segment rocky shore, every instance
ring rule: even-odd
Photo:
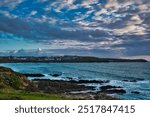
[[[75,99],[86,100],[114,100],[119,99],[119,98],[107,95],[105,92],[88,92],[86,93],[81,91],[94,90],[95,87],[91,86],[86,86],[80,83],[80,82],[75,81],[71,81],[55,80],[39,79],[34,79],[33,81],[35,85],[36,83],[36,88],[33,90],[32,91],[47,93],[52,94],[58,94],[67,98]],[[28,89],[32,89],[33,88],[29,86]],[[75,92],[77,93],[72,93]]]
[[[95,88],[94,86],[87,86],[84,84],[93,83],[97,83],[101,85],[109,82],[110,81],[97,80],[99,81],[95,80],[88,81],[90,80],[83,80],[85,81],[81,80],[77,81],[73,80],[67,81],[61,80],[57,80],[41,79],[33,79],[34,84],[36,84],[36,89],[34,90],[47,93],[60,93],[71,94],[71,92],[75,92],[77,94],[81,94],[81,92],[85,94],[88,91],[89,92],[96,89]],[[122,88],[124,87],[117,86],[105,85],[100,87],[100,91],[96,91],[95,94],[98,93],[113,94],[117,93],[119,94],[123,94],[127,92]],[[29,87],[29,89],[32,89],[32,87]]]
[[[79,91],[92,90],[95,88],[92,86],[86,86],[82,84],[87,83],[101,83],[99,84],[105,83],[110,81],[94,81],[96,80],[91,81],[87,81],[79,80],[81,81],[70,80],[72,81],[55,80],[39,79],[29,80],[28,81],[27,76],[37,77],[44,76],[41,74],[23,74],[16,72],[9,68],[1,67],[0,68],[0,93],[1,93],[5,96],[1,97],[0,95],[0,99],[24,99],[24,98],[21,97],[26,97],[25,99],[30,99],[32,97],[31,99],[39,99],[41,98],[42,100],[42,97],[34,97],[30,94],[38,95],[42,96],[42,95],[46,96],[46,100],[47,98],[49,99],[47,95],[51,95],[55,97],[54,99],[73,99],[92,100],[98,99],[100,100],[105,99],[103,100],[117,99],[119,99],[115,97],[109,96],[103,92],[96,92],[94,93],[90,92],[86,93],[82,93]],[[16,92],[18,93],[14,96],[16,97],[12,97]],[[6,90],[10,92],[8,94],[5,90]],[[72,92],[79,92],[77,93],[70,93]],[[28,97],[25,95],[30,95],[30,97]],[[60,97],[62,98],[57,98]]]
[[[20,73],[16,72],[9,68],[1,67],[0,68],[0,93],[4,91],[6,94],[6,98],[8,90],[10,90],[11,94],[10,96],[9,94],[10,98],[12,94],[17,91],[17,92],[20,91],[24,93],[22,94],[29,94],[35,93],[39,95],[56,95],[56,97],[62,97],[58,99],[74,99],[93,100],[102,100],[102,99],[106,100],[115,99],[120,99],[116,97],[113,96],[116,95],[123,95],[128,93],[132,94],[139,95],[142,93],[136,90],[131,90],[130,92],[123,87],[119,86],[111,85],[111,81],[107,80],[84,80],[78,79],[78,80],[71,77],[67,77],[62,80],[57,80],[44,79],[45,74],[38,73],[34,74],[30,73]],[[126,79],[120,81],[120,82],[129,83],[135,83],[140,82],[145,80],[141,78],[137,78],[137,79],[130,80]],[[59,77],[63,74],[60,72],[53,72],[55,73],[50,73],[47,75],[54,77]],[[17,96],[16,95],[15,99],[23,99]],[[30,80],[26,77],[32,77],[31,80]],[[0,95],[0,99],[6,99],[1,97]],[[48,98],[49,100],[49,96],[45,98],[47,99]],[[37,98],[41,100],[41,97]],[[3,89],[7,89],[6,91]],[[98,85],[98,87],[95,86]],[[12,92],[13,89],[14,92]],[[21,94],[19,94],[19,95],[23,95]]]

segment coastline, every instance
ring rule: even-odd
[[[147,60],[143,59],[131,59],[115,58],[102,58],[90,56],[69,56],[66,55],[62,56],[48,56],[50,57],[42,56],[0,56],[0,63],[94,63],[96,62],[101,63],[118,62],[148,62]]]
[[[132,62],[134,63],[77,63],[48,63],[18,63],[0,64],[2,66],[10,68],[20,73],[23,75],[32,82],[35,82],[37,86],[41,87],[40,84],[41,84],[45,87],[47,87],[49,91],[52,89],[51,94],[54,93],[58,96],[59,95],[65,95],[62,97],[66,97],[66,95],[75,95],[84,94],[84,95],[89,93],[97,95],[103,93],[109,96],[117,97],[117,99],[136,100],[142,99],[143,100],[150,99],[149,96],[150,81],[149,80],[149,72],[150,64],[148,63],[138,63]],[[50,93],[46,92],[47,89],[40,88],[41,89],[35,88],[35,89],[39,89],[35,91],[33,92],[48,94]],[[71,83],[72,84],[73,84],[75,88],[71,91],[67,90]],[[60,90],[56,87],[60,87],[60,88],[62,92],[57,92]],[[82,87],[76,88],[78,85],[82,85]],[[55,82],[55,84],[53,83],[51,82]],[[76,96],[72,96],[73,98]],[[51,83],[46,83],[49,82]],[[63,87],[66,86],[65,88]]]
[[[18,99],[16,100],[25,99],[48,99],[60,99],[83,100],[114,100],[119,99],[119,98],[107,95],[105,92],[99,92],[95,93],[91,92],[85,93],[70,93],[74,91],[90,90],[94,88],[91,86],[89,86],[81,85],[81,82],[71,81],[52,80],[48,80],[44,79],[42,80],[36,79],[32,80],[28,80],[26,76],[20,73],[16,72],[9,68],[4,67],[0,67],[0,92],[1,94],[0,99],[13,99],[11,100]]]

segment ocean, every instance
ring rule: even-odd
[[[128,92],[125,94],[112,94],[122,99],[126,99],[130,100],[137,99],[137,100],[141,99],[143,100],[150,99],[150,62],[143,63],[137,62],[131,63],[130,61],[129,63],[125,62],[118,62],[116,63],[8,63],[0,64],[0,66],[3,66],[11,68],[16,71],[18,72],[25,73],[40,73],[45,75],[45,77],[39,77],[37,78],[44,79],[65,80],[69,80],[70,77],[74,80],[107,80],[111,81],[108,83],[102,84],[104,85],[97,83],[89,83],[84,85],[92,86],[95,86],[95,90],[88,92],[94,92],[99,91],[101,86],[105,85],[120,86]],[[50,75],[48,75],[52,73],[59,73],[63,74],[57,77],[54,77]],[[133,92],[139,92],[139,94],[131,93]],[[29,77],[29,79],[33,79],[33,77]]]

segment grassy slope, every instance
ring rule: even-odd
[[[11,100],[15,99],[30,100],[52,100],[65,99],[67,99],[62,96],[58,95],[48,94],[44,93],[36,92],[25,91],[25,87],[31,83],[25,76],[19,73],[15,72],[12,70],[8,68],[2,67],[0,67],[0,99],[3,100],[9,99]]]

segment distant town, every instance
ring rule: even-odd
[[[52,62],[50,63],[56,62],[60,63],[67,62],[148,62],[144,59],[126,59],[110,58],[101,58],[89,56],[74,56],[66,55],[64,56],[49,56],[51,57],[43,56],[39,57],[35,56],[37,57],[33,56],[1,56],[0,59],[0,63],[20,63],[24,62],[22,63],[27,62]]]

